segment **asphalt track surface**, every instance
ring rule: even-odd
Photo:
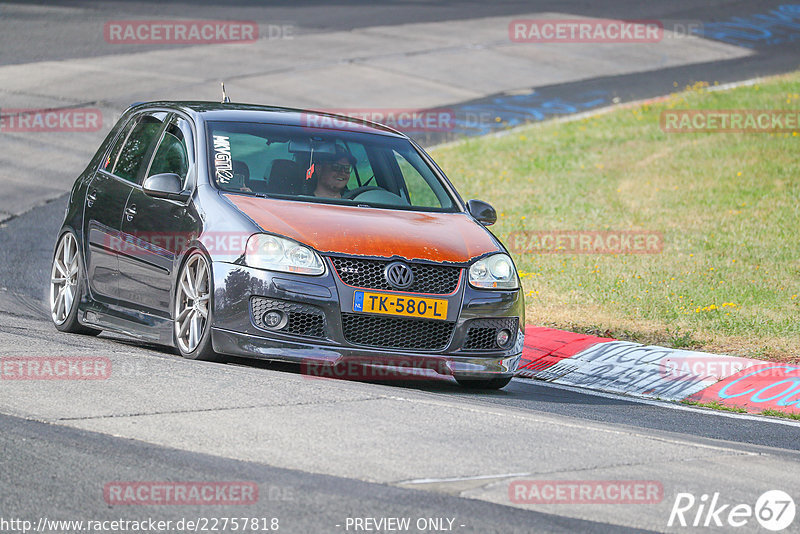
[[[92,509],[92,518],[98,520],[140,520],[144,517],[155,517],[162,521],[204,517],[242,517],[241,507],[215,507],[213,515],[197,506],[165,511],[156,507],[120,507],[103,511],[95,482],[123,480],[194,480],[213,481],[246,480],[258,483],[264,496],[256,507],[247,509],[246,515],[280,519],[281,531],[298,532],[333,531],[349,517],[374,517],[376,509],[385,517],[440,517],[443,509],[476,532],[515,532],[538,531],[561,532],[636,532],[593,522],[559,517],[549,514],[529,512],[491,504],[353,480],[275,468],[262,464],[238,461],[152,446],[131,440],[122,440],[103,435],[0,415],[3,432],[0,436],[0,446],[5,458],[15,459],[0,466],[0,477],[5,481],[14,480],[12,485],[4,484],[3,511],[8,516],[39,518],[46,509],[57,510],[62,517],[86,517],[87,508]],[[88,466],[93,474],[89,477],[76,477],[76,472],[84,471]]]
[[[693,21],[712,21],[753,13],[753,2],[738,0],[718,0],[700,3],[689,0],[677,0],[669,2],[626,0],[614,0],[609,2],[559,1],[496,0],[489,2],[474,0],[403,0],[388,2],[376,2],[368,0],[341,0],[334,3],[323,0],[297,2],[293,0],[233,0],[225,2],[206,0],[186,2],[132,1],[125,0],[105,1],[30,0],[23,4],[38,8],[31,10],[31,23],[36,16],[37,24],[6,27],[0,37],[0,64],[25,63],[33,61],[88,57],[110,53],[102,46],[103,37],[90,30],[98,23],[117,19],[158,18],[231,19],[234,12],[237,20],[254,20],[261,24],[286,23],[296,25],[299,32],[320,32],[378,26],[390,26],[419,22],[435,22],[474,19],[492,16],[509,16],[533,12],[555,12],[584,17],[627,19],[663,19]],[[67,17],[60,7],[84,7],[90,9],[90,16]],[[157,48],[153,45],[137,45],[133,48],[118,49],[117,53],[130,53]],[[786,2],[758,2],[758,12]],[[40,14],[47,18],[44,24],[38,23]],[[52,47],[54,41],[60,42],[62,46]]]
[[[720,0],[699,3],[688,0],[676,0],[671,2],[620,0],[609,2],[496,0],[491,2],[414,0],[387,2],[375,2],[368,0],[343,0],[332,5],[324,0],[306,2],[249,0],[180,2],[104,1],[30,1],[25,3],[30,9],[31,24],[3,24],[3,9],[0,3],[0,66],[38,61],[91,57],[112,54],[127,54],[165,48],[164,45],[137,45],[109,48],[94,29],[108,20],[150,18],[186,18],[188,5],[193,19],[230,19],[233,12],[238,20],[253,20],[261,24],[291,24],[299,34],[414,23],[475,19],[492,16],[511,16],[534,11],[563,13],[569,16],[651,20],[663,20],[668,28],[670,23],[703,23],[724,21],[768,11],[786,3],[782,1],[765,1],[759,2]],[[540,90],[543,96],[556,95],[565,99],[592,90],[607,90],[622,101],[669,93],[677,80],[679,87],[698,80],[726,82],[790,71],[800,66],[797,40],[775,43],[764,40],[751,43],[756,54],[745,58],[666,69],[658,71],[594,79],[574,83],[549,86]],[[86,7],[90,14],[77,17],[59,12],[60,7]],[[495,98],[491,96],[462,104],[470,104]]]
[[[90,403],[122,397],[130,413],[102,413],[102,406],[89,406],[77,416],[69,411],[83,402],[54,388],[13,389],[0,381],[0,518],[63,519],[170,519],[233,516],[279,517],[284,532],[342,532],[346,517],[455,517],[458,532],[626,532],[629,525],[662,532],[674,493],[688,487],[732,492],[751,502],[774,483],[798,497],[797,484],[787,486],[783,476],[798,472],[800,426],[762,419],[744,418],[698,409],[682,409],[612,396],[600,396],[519,379],[500,392],[467,393],[449,380],[380,384],[326,380],[323,386],[299,379],[297,366],[237,359],[226,365],[183,361],[170,350],[105,333],[96,339],[58,333],[50,323],[44,302],[52,248],[66,202],[64,196],[0,224],[0,356],[42,353],[97,355],[117,353],[144,371],[145,377],[126,385],[142,389],[140,399],[122,389],[87,398]],[[234,415],[245,406],[185,408],[184,399],[204,392],[172,391],[149,386],[164,364],[175,370],[175,385],[227,383],[232,373],[265,388],[286,380],[293,386],[273,394],[275,405],[316,401],[316,394],[344,397],[338,405],[343,427],[306,425],[264,426],[272,434],[293,431],[300,460],[289,458],[261,432],[264,447],[251,454],[253,440],[234,435],[243,428],[220,430],[215,411]],[[389,5],[369,2],[307,2],[231,2],[194,2],[193,19],[220,17],[235,7],[239,19],[293,22],[303,31],[315,32],[423,21],[441,21],[531,12],[531,2],[402,2]],[[403,416],[397,423],[432,431],[430,406],[466,414],[514,417],[522,421],[513,431],[498,423],[497,438],[509,437],[508,448],[484,454],[541,461],[503,471],[487,460],[485,466],[456,460],[469,447],[480,448],[485,435],[462,421],[445,420],[436,425],[451,431],[418,435],[420,456],[442,455],[441,464],[452,468],[438,480],[415,484],[396,474],[395,448],[404,434],[387,432],[368,450],[341,451],[341,443],[359,442],[351,435],[385,423],[366,410],[359,412],[357,399],[380,402],[403,397]],[[616,509],[585,512],[574,507],[536,509],[514,506],[486,488],[454,479],[520,473],[536,476],[619,479],[656,476],[665,481],[664,507],[640,520],[626,511],[618,521]],[[757,49],[757,55],[729,62],[584,81],[542,89],[556,96],[601,89],[630,100],[672,91],[673,80],[710,79],[731,81],[791,70],[798,66],[797,42]],[[207,481],[246,480],[258,482],[262,497],[244,512],[241,507],[111,507],[103,501],[102,485],[114,480],[198,480]],[[40,6],[47,24],[6,29],[0,34],[0,64],[91,57],[96,51],[81,29],[97,20],[62,20],[58,2],[29,2]],[[536,2],[536,10],[615,18],[727,19],[754,11],[750,2],[715,2],[697,6],[695,2],[649,3],[618,1],[608,5],[568,2]],[[186,6],[159,2],[89,2],[97,11],[97,19],[181,16]],[[589,455],[630,456],[631,461],[595,465],[579,456],[581,448]],[[359,457],[388,466],[374,472],[346,463],[347,457]],[[216,446],[191,441],[190,427],[219,439]],[[616,451],[592,440],[593,431],[615,436]],[[753,482],[725,482],[725,471],[751,475]],[[688,452],[682,460],[681,451],[720,450],[721,460]],[[193,418],[183,426],[166,417],[173,406],[176,417]],[[48,46],[44,34],[55,35],[61,47]],[[525,420],[545,423],[526,434]],[[364,427],[344,424],[350,416],[363,420]],[[755,473],[736,461],[751,457]],[[148,427],[147,415],[162,420]],[[492,103],[490,95],[478,103]]]

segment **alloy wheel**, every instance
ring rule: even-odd
[[[53,321],[58,325],[63,324],[69,316],[75,303],[75,299],[78,292],[80,262],[78,256],[78,246],[75,237],[70,233],[65,233],[59,244],[55,255],[51,272],[50,297],[50,308]]]
[[[197,348],[202,338],[208,322],[210,294],[209,272],[208,263],[202,254],[193,254],[186,263],[179,279],[175,308],[175,336],[181,350],[185,353],[191,353]]]

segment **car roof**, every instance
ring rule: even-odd
[[[149,108],[153,107],[174,109],[193,115],[204,121],[230,121],[251,122],[310,127],[367,133],[407,138],[405,134],[382,124],[338,114],[310,110],[251,104],[198,101],[155,101],[135,103],[131,108]]]

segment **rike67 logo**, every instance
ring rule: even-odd
[[[667,525],[669,527],[719,527],[734,528],[749,525],[753,527],[752,521],[753,517],[762,528],[771,531],[782,531],[791,525],[794,521],[796,510],[794,501],[790,495],[780,490],[769,490],[756,499],[755,506],[744,503],[725,503],[717,491],[711,496],[704,494],[698,499],[692,493],[678,493],[672,508]]]

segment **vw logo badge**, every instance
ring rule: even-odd
[[[400,262],[393,262],[386,267],[384,273],[385,278],[389,285],[397,289],[407,289],[414,283],[414,277],[411,268],[405,264]]]

